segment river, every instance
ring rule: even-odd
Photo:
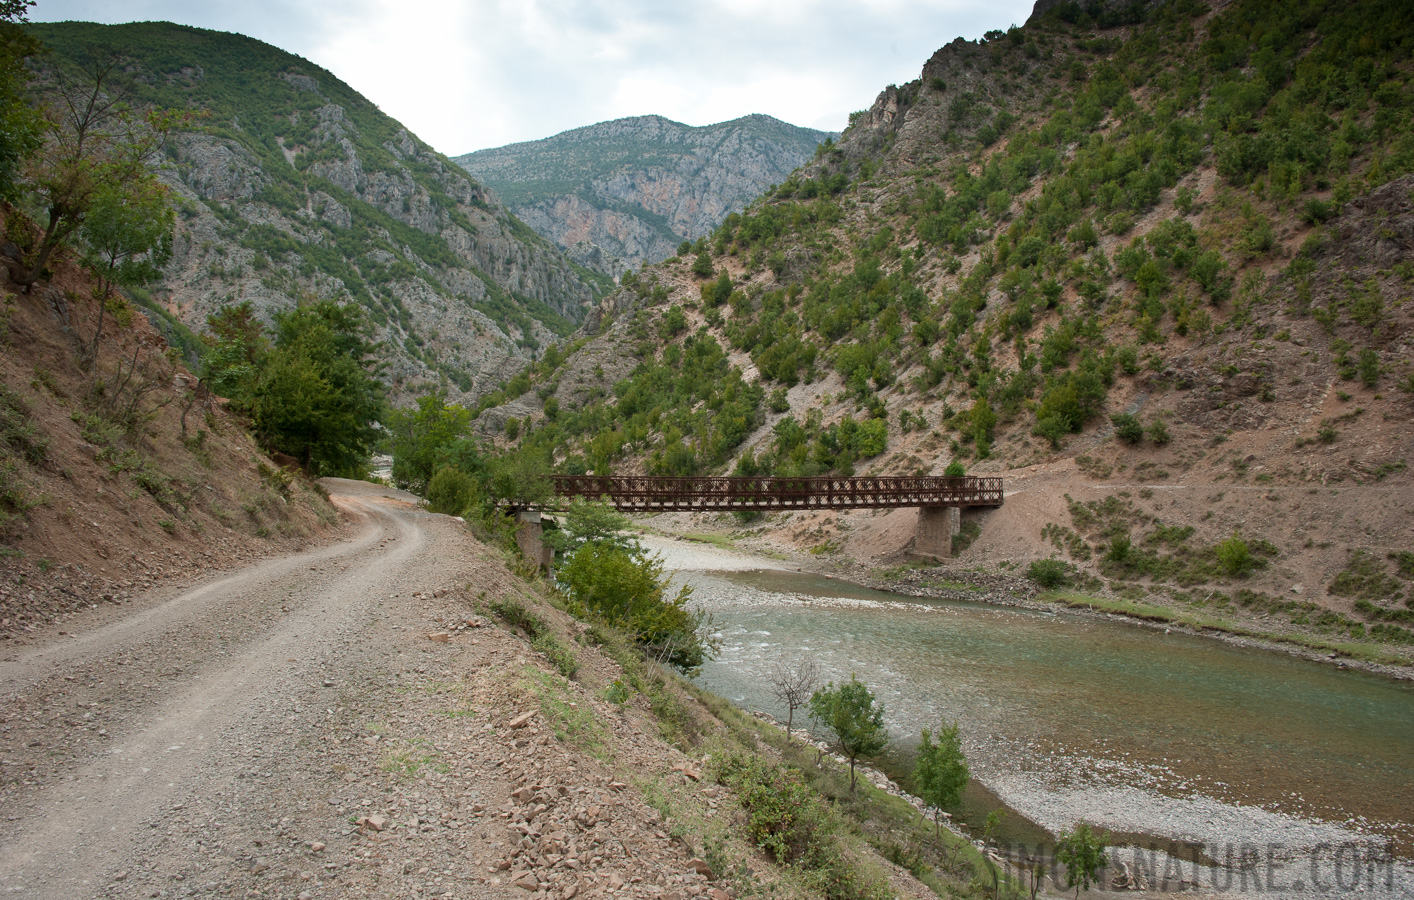
[[[1132,853],[1131,865],[1156,867],[1155,882],[1169,869],[1171,888],[1198,886],[1234,895],[1327,892],[1414,897],[1414,685],[1272,652],[1236,647],[1217,640],[1099,618],[901,596],[877,591],[693,544],[652,537],[646,542],[719,624],[724,649],[699,675],[701,684],[743,706],[784,717],[785,710],[770,696],[769,674],[776,665],[810,655],[828,680],[858,675],[883,703],[894,747],[883,768],[905,772],[921,726],[957,720],[976,782],[965,800],[964,818],[976,818],[998,802],[1009,808],[1003,841],[1035,841],[1084,819],[1138,846],[1167,845],[1176,855]]]

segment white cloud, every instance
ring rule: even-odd
[[[934,51],[957,36],[972,37],[1025,20],[1032,0],[697,0],[675,3],[646,0],[255,0],[130,0],[120,5],[100,0],[41,0],[31,18],[37,21],[76,19],[107,22],[162,20],[247,34],[303,56],[332,71],[438,149],[451,154],[545,136],[607,119],[654,113],[697,126],[759,112],[801,125],[838,131],[850,112],[868,106],[885,84],[911,81]]]

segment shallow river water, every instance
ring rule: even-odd
[[[792,571],[749,569],[750,563],[672,541],[652,540],[676,578],[694,588],[694,600],[715,615],[724,641],[722,655],[702,668],[701,684],[745,707],[785,716],[769,693],[768,675],[775,665],[810,655],[829,679],[861,678],[883,703],[896,750],[888,763],[904,769],[920,728],[945,718],[959,722],[976,781],[968,799],[975,807],[1000,800],[1012,809],[1009,837],[1025,842],[1085,819],[1142,845],[1178,840],[1189,849],[1179,857],[1245,865],[1246,871],[1179,869],[1179,877],[1222,892],[1269,894],[1324,892],[1414,897],[1414,685],[1204,638],[1080,616],[904,597]]]

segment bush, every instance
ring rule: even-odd
[[[1034,560],[1027,569],[1027,577],[1042,587],[1053,590],[1068,585],[1072,579],[1073,569],[1071,565],[1061,560],[1056,559]]]
[[[672,599],[665,595],[666,584],[660,560],[645,556],[641,551],[599,542],[582,544],[559,573],[559,578],[569,591],[572,613],[597,618],[632,635],[636,642],[664,662],[690,674],[701,666],[711,648],[701,632],[704,615],[686,608],[691,589],[684,587]]]
[[[1167,445],[1171,441],[1171,436],[1165,424],[1162,420],[1155,420],[1147,427],[1147,433],[1150,440],[1155,444],[1161,446]]]
[[[959,460],[955,459],[948,464],[943,473],[945,477],[965,477],[965,465]]]
[[[431,512],[453,515],[462,515],[477,496],[477,486],[474,479],[459,470],[445,465],[434,474],[427,487],[427,506]]]
[[[1144,429],[1136,416],[1124,413],[1110,415],[1111,422],[1114,426],[1116,437],[1124,443],[1130,445],[1136,445],[1142,442],[1144,434]]]
[[[1245,577],[1258,567],[1258,561],[1252,554],[1248,544],[1235,532],[1233,536],[1217,545],[1215,551],[1221,571],[1230,577]]]
[[[699,278],[708,278],[712,276],[714,269],[710,254],[705,249],[696,256],[691,269],[692,273]]]

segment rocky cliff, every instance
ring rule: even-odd
[[[330,73],[296,56],[246,37],[162,23],[113,26],[66,23],[33,26],[34,33],[55,50],[49,65],[70,67],[85,47],[103,48],[127,56],[140,101],[196,114],[192,126],[172,135],[162,170],[181,207],[174,258],[148,300],[196,330],[223,304],[249,299],[264,316],[311,294],[346,298],[364,305],[380,329],[394,401],[441,382],[455,398],[471,400],[520,367],[543,345],[570,331],[609,281],[580,267],[518,220],[478,183]]]
[[[616,276],[627,270],[671,255],[682,240],[703,236],[808,159],[829,133],[796,127],[762,114],[709,126],[691,127],[657,116],[627,118],[576,129],[545,139],[467,154],[454,160],[494,190],[519,218],[564,249],[581,265]]]

